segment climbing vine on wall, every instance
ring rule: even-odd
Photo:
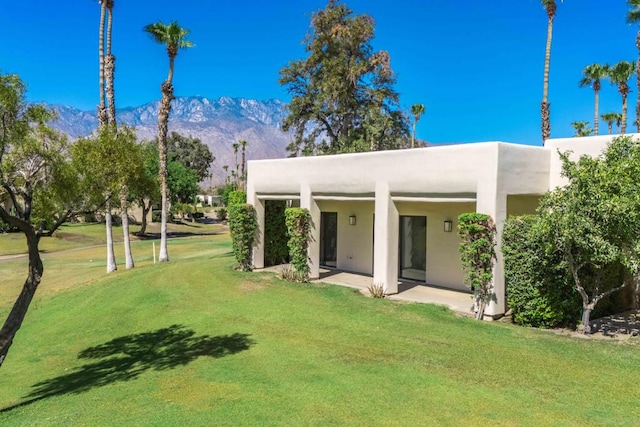
[[[300,208],[287,208],[285,211],[286,224],[289,236],[288,246],[291,263],[295,270],[299,273],[301,281],[308,281],[309,276],[308,253],[308,247],[311,240],[311,232],[312,222],[310,213],[308,209]]]
[[[486,305],[494,296],[491,290],[493,278],[493,266],[496,258],[495,245],[496,228],[494,222],[490,216],[478,213],[463,213],[458,218],[458,234],[462,241],[459,248],[461,264],[466,271],[465,283],[474,293],[476,309],[476,319],[482,319]]]

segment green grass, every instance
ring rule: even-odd
[[[351,289],[326,285],[299,285],[282,282],[270,274],[234,272],[228,235],[214,235],[170,240],[171,263],[153,265],[149,257],[141,259],[136,269],[105,276],[101,251],[66,252],[46,255],[44,280],[0,374],[0,425],[481,425],[635,425],[640,417],[640,346],[569,338],[545,332],[462,318],[441,307],[366,298]],[[23,279],[25,266],[22,260],[0,262],[1,288],[0,315],[5,316]],[[134,253],[146,253],[150,241],[135,242]]]
[[[105,229],[104,224],[88,223],[63,224],[51,237],[42,237],[39,246],[41,252],[46,253],[82,248],[98,245],[104,245],[106,241]],[[27,254],[26,241],[22,233],[0,234],[0,256],[22,254]],[[184,222],[185,223],[168,224],[169,233],[193,234],[200,233],[204,234],[219,231],[221,226],[208,224]],[[122,227],[116,225],[113,229],[114,242],[118,243],[123,241]],[[146,230],[147,234],[159,233],[159,223],[149,223]],[[140,225],[132,225],[129,233],[134,233],[140,230]],[[138,240],[137,236],[131,235],[132,240]]]

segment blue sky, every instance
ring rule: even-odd
[[[540,145],[540,106],[547,17],[539,0],[393,0],[350,0],[346,2],[356,13],[368,13],[377,21],[374,48],[389,51],[403,107],[422,102],[427,110],[418,125],[418,137],[435,143],[497,140]],[[176,60],[175,91],[178,96],[200,95],[212,98],[223,96],[263,99],[276,98],[288,101],[287,93],[277,82],[279,70],[290,60],[305,57],[301,42],[308,28],[311,12],[323,8],[326,1],[259,0],[155,0],[115,1],[113,51],[117,58],[116,91],[118,107],[136,106],[159,98],[159,84],[166,76],[168,63],[164,49],[142,32],[143,26],[151,22],[176,20],[190,31],[195,48],[181,52]],[[100,9],[97,0],[79,0],[55,2],[40,0],[0,0],[0,71],[20,74],[29,86],[29,100],[71,105],[83,109],[94,109],[98,98],[98,26]],[[553,137],[572,136],[571,121],[593,121],[593,90],[577,88],[582,69],[588,64],[637,59],[635,36],[638,27],[625,24],[627,5],[625,0],[571,0],[559,4],[554,27],[550,87]],[[620,111],[620,97],[613,85],[603,84],[600,112]],[[635,83],[633,79],[629,105],[629,115],[635,115]]]

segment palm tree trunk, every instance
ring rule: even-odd
[[[548,20],[547,37],[545,53],[544,73],[543,76],[543,96],[541,104],[541,118],[542,122],[541,126],[542,132],[542,141],[544,146],[545,141],[550,138],[551,134],[550,111],[550,103],[548,102],[549,80],[550,60],[553,29],[553,21],[555,13],[555,10],[552,11],[548,10]]]
[[[116,112],[114,86],[115,62],[115,57],[111,51],[112,27],[112,14],[113,2],[111,2],[108,11],[107,46],[107,50],[105,60],[106,86],[106,93],[108,105],[108,112],[109,122],[115,127],[117,126],[116,119]]]
[[[608,122],[608,132],[610,136],[612,133],[613,126],[613,122]]]
[[[106,6],[104,0],[101,3],[101,12],[99,30],[99,59],[100,63],[99,68],[99,83],[100,89],[99,104],[97,114],[98,123],[100,128],[104,128],[108,122],[108,118],[105,106],[105,91],[104,82],[105,76],[104,37],[105,16]]]
[[[627,118],[627,95],[623,93],[622,98],[622,109],[621,130],[621,134],[625,134],[626,132]]]
[[[111,201],[107,199],[105,216],[106,224],[107,253],[107,261],[106,272],[110,273],[117,270],[117,265],[115,259],[113,240],[112,226]]]
[[[108,54],[105,58],[106,89],[108,107],[107,111],[109,123],[116,129],[117,128],[114,86],[115,62],[115,56]]]
[[[598,136],[599,132],[599,90],[594,90],[595,94],[595,99],[594,104],[595,102],[594,121],[594,135]]]
[[[414,118],[413,128],[411,144],[411,148],[414,148],[415,146],[415,140],[416,128],[417,122]]]
[[[120,197],[121,197],[121,214],[122,226],[123,230],[125,257],[126,269],[134,268],[134,263],[132,255],[129,233],[128,209],[127,196],[127,186],[123,186]]]
[[[244,190],[246,186],[245,163],[246,165],[246,146],[244,143],[242,146],[242,164],[241,169],[242,189]]]
[[[17,332],[20,328],[28,310],[30,304],[40,283],[44,269],[42,261],[40,257],[38,247],[40,236],[36,233],[32,227],[22,229],[27,241],[29,261],[28,272],[28,276],[18,297],[0,331],[0,367],[2,366],[10,347]]]
[[[159,258],[159,262],[164,262],[169,261],[167,245],[167,225],[169,205],[168,195],[167,170],[167,147],[168,119],[171,108],[171,102],[173,98],[173,87],[170,81],[168,80],[161,85],[162,97],[158,117],[158,139],[159,161],[159,170],[161,185],[161,238]],[[172,76],[172,71],[168,74]]]
[[[638,31],[636,38],[636,46],[638,50],[639,55],[636,66],[637,80],[637,91],[636,114],[636,128],[637,132],[640,132],[640,31]]]

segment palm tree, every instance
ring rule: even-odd
[[[108,119],[105,103],[105,90],[104,86],[105,72],[104,43],[105,41],[104,36],[106,1],[100,1],[101,11],[99,29],[99,84],[100,88],[99,103],[97,110],[97,117],[99,125],[101,129],[107,125]]]
[[[609,113],[605,113],[601,115],[601,117],[608,125],[608,132],[611,136],[613,128],[613,124],[616,123],[618,127],[620,126],[621,118],[622,117],[620,113],[610,112]]]
[[[245,172],[246,168],[246,147],[248,143],[246,140],[241,140],[239,142],[242,148],[242,152],[241,175],[241,179],[243,183],[243,188],[244,190],[246,180],[246,176]]]
[[[639,29],[636,35],[636,46],[639,52],[638,59],[636,64],[637,80],[637,90],[636,113],[636,127],[638,132],[640,132],[640,0],[627,0],[627,2],[631,7],[627,15],[627,22],[631,24],[639,24]]]
[[[99,103],[97,113],[97,117],[99,125],[99,132],[106,132],[109,124],[109,116],[105,100],[105,76],[107,79],[106,87],[110,86],[107,75],[109,69],[105,55],[105,39],[104,35],[105,25],[105,16],[108,9],[113,6],[113,0],[100,0],[101,12],[99,26],[99,82],[100,90]],[[107,258],[106,271],[109,273],[117,270],[117,262],[116,264],[113,242],[113,234],[111,209],[112,205],[111,194],[107,192],[106,196],[105,211],[106,237],[107,243]],[[108,30],[108,38],[110,39],[110,29]],[[108,52],[110,49],[110,40],[109,43]]]
[[[548,19],[547,30],[547,37],[545,53],[545,57],[543,79],[543,96],[541,104],[541,123],[543,146],[547,139],[551,137],[550,108],[550,104],[548,101],[549,75],[551,50],[553,27],[553,22],[557,8],[555,0],[541,0],[543,6],[547,14]]]
[[[106,53],[104,58],[105,74],[106,82],[105,89],[107,98],[108,112],[107,111],[109,123],[116,128],[116,112],[115,101],[114,84],[115,62],[115,56],[111,53],[112,37],[112,15],[114,4],[114,0],[101,0],[101,3],[105,5],[107,12],[107,26]]]
[[[575,132],[574,137],[583,137],[591,135],[594,131],[586,126],[588,126],[588,122],[584,121],[575,121],[577,122],[572,122],[571,125],[574,128]]]
[[[411,114],[414,116],[413,129],[411,145],[411,148],[414,148],[415,144],[416,127],[417,123],[420,119],[421,115],[425,112],[425,106],[422,104],[413,104],[411,107]]]
[[[627,98],[629,91],[628,81],[636,70],[636,66],[635,63],[624,61],[620,61],[609,69],[609,78],[612,84],[616,85],[622,98],[621,134],[626,134],[627,110]]]
[[[169,62],[169,70],[167,78],[161,85],[162,97],[158,114],[158,139],[159,161],[159,172],[161,183],[161,238],[159,262],[168,262],[167,239],[168,188],[167,179],[167,142],[168,120],[171,109],[171,102],[174,98],[172,81],[174,70],[174,61],[180,49],[192,47],[193,43],[185,39],[190,31],[181,27],[175,20],[167,25],[161,22],[150,24],[144,27],[144,31],[150,34],[155,41],[166,46]]]
[[[229,166],[227,165],[225,165],[222,167],[225,172],[225,184],[228,184],[229,182],[229,177],[228,172]]]
[[[585,87],[590,86],[594,91],[595,100],[594,105],[595,105],[594,112],[594,128],[593,130],[595,135],[599,135],[599,124],[598,120],[599,108],[599,92],[601,88],[601,79],[605,79],[608,75],[609,65],[607,64],[602,65],[598,64],[591,64],[584,68],[583,73],[583,77],[579,83],[580,87]]]
[[[238,169],[239,169],[238,158],[237,154],[240,147],[240,143],[236,142],[232,144],[234,150],[235,166],[235,176],[237,177],[239,176]],[[236,184],[238,183],[236,179]]]

